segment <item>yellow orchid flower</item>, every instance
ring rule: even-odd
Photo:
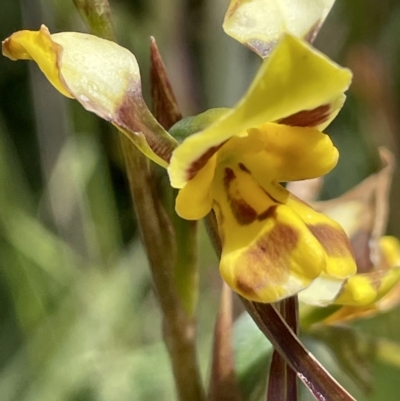
[[[306,40],[312,42],[315,38],[335,0],[231,0],[230,4],[225,16],[223,27],[227,34],[248,47],[262,58],[267,57],[284,33],[288,33]]]
[[[321,132],[337,114],[344,101],[344,93],[351,81],[351,73],[346,69],[339,67],[302,41],[285,34],[268,60],[264,61],[247,93],[234,109],[225,113],[207,128],[189,137],[174,151],[168,170],[172,186],[180,189],[176,203],[177,214],[186,219],[201,219],[213,209],[216,215],[223,249],[220,265],[221,276],[237,292],[248,299],[260,302],[274,302],[302,291],[318,280],[318,286],[307,296],[310,303],[320,304],[330,302],[337,296],[345,280],[357,271],[349,241],[339,225],[290,194],[280,183],[286,181],[301,180],[324,175],[336,165],[338,153],[328,136]]]
[[[64,95],[70,98],[75,98],[86,109],[109,121],[132,140],[139,149],[148,157],[166,168],[172,150],[178,143],[160,126],[148,109],[143,99],[142,94],[139,68],[134,55],[124,48],[113,42],[88,34],[73,32],[67,32],[52,34],[43,24],[39,31],[20,31],[13,34],[3,42],[2,48],[3,54],[13,60],[26,59],[34,60],[52,85]]]
[[[175,150],[168,170],[172,186],[180,189],[176,204],[178,214],[187,219],[201,219],[213,208],[217,215],[223,250],[220,267],[222,276],[232,288],[248,299],[263,302],[273,302],[303,290],[318,281],[318,290],[313,288],[309,301],[318,304],[330,302],[338,293],[345,279],[356,272],[350,245],[340,226],[300,201],[281,186],[279,182],[305,179],[323,175],[335,166],[339,154],[328,137],[321,132],[337,114],[345,100],[344,93],[351,80],[351,72],[336,65],[301,41],[289,35],[285,35],[268,61],[264,62],[247,94],[234,109],[226,113],[206,129],[187,139]],[[114,43],[90,35],[70,32],[51,35],[43,25],[38,32],[26,31],[17,32],[3,42],[3,53],[12,59],[34,59],[53,85],[62,93],[79,101],[84,107],[111,122],[126,135],[149,157],[164,167],[168,165],[169,155],[176,144],[175,140],[163,130],[148,110],[142,98],[139,71],[135,58],[130,52]]]

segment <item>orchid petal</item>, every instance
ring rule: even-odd
[[[126,135],[150,158],[166,168],[171,153],[176,144],[172,137],[160,126],[151,114],[144,102],[142,95],[139,68],[135,58],[128,50],[112,42],[92,35],[74,32],[51,34],[43,24],[39,31],[24,31],[16,32],[3,42],[3,53],[12,59],[33,59],[56,89],[66,96],[74,98],[80,102],[84,108],[111,122]]]
[[[224,19],[223,28],[227,34],[248,47],[257,54],[262,57],[266,57],[276,45],[281,36],[285,33],[289,33],[295,36],[306,40],[312,42],[317,34],[333,4],[335,0],[231,0],[230,4]]]
[[[304,110],[313,110],[324,105],[329,105],[339,98],[343,99],[343,93],[347,88],[351,79],[351,73],[346,69],[340,67],[330,61],[323,55],[299,40],[289,35],[285,35],[269,59],[264,62],[247,93],[234,109],[228,112],[207,128],[197,134],[190,136],[175,150],[171,160],[169,171],[172,187],[182,188],[220,147],[226,141],[234,136],[247,136],[247,130],[260,126],[268,122],[277,121]]]
[[[207,164],[184,188],[180,190],[176,199],[176,211],[179,216],[185,219],[192,220],[198,220],[206,216],[210,212],[213,205],[213,200],[211,188],[212,180],[213,182],[216,160],[214,156]]]
[[[355,273],[356,269],[347,238],[337,224],[304,204],[292,208],[295,201],[288,198],[286,204],[277,203],[265,189],[261,187],[249,171],[241,165],[233,165],[218,168],[213,183],[214,209],[216,214],[222,246],[222,255],[220,265],[221,275],[231,288],[246,298],[258,302],[274,302],[297,293],[306,288],[316,279],[324,274],[332,281],[337,283],[333,299],[340,290],[345,279]],[[326,294],[313,292],[313,304],[320,304],[326,301]]]
[[[341,293],[334,303],[342,305],[365,306],[376,302],[390,291],[400,280],[400,267],[395,267],[387,270],[380,270],[354,276],[348,279]]]
[[[329,137],[314,128],[302,127],[291,127],[272,123],[268,123],[256,128],[260,132],[263,143],[263,150],[257,155],[257,159],[249,157],[249,164],[247,167],[251,170],[257,170],[256,176],[262,177],[267,175],[277,182],[283,182],[301,180],[318,177],[324,175],[334,168],[338,159],[338,152]]]

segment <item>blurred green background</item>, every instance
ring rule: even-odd
[[[140,243],[115,131],[103,121],[85,111],[75,102],[61,97],[46,81],[33,63],[11,61],[3,57],[0,64],[0,401],[122,401],[175,400],[175,393],[167,356],[161,338],[160,314],[153,293],[145,255]],[[338,0],[319,35],[315,45],[336,61],[353,69],[355,77],[344,109],[328,130],[341,153],[340,165],[327,177],[322,196],[328,198],[340,195],[379,167],[377,146],[387,146],[398,157],[400,153],[400,3],[396,0]],[[134,52],[141,66],[144,90],[148,95],[149,36],[156,36],[184,116],[191,115],[210,107],[232,106],[244,92],[260,63],[258,58],[223,33],[221,23],[229,0],[111,0],[112,15],[119,42]],[[398,308],[381,316],[354,324],[354,329],[332,328],[306,334],[307,345],[314,350],[332,373],[360,400],[397,400],[400,389],[400,312]],[[0,31],[2,40],[19,29],[36,29],[44,22],[52,32],[70,30],[87,31],[71,0],[1,0]],[[236,354],[242,389],[249,400],[261,399],[269,346],[245,316],[241,316],[235,331]],[[212,331],[218,300],[219,282],[216,259],[203,231],[199,240],[200,253],[201,291],[199,306],[199,354],[206,383],[211,352]],[[388,232],[400,236],[400,177],[397,170],[391,196],[391,210]]]

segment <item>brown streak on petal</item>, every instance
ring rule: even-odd
[[[257,218],[260,221],[267,220],[265,219],[273,217],[272,218],[276,216],[276,213],[277,205],[272,205],[274,206],[271,206],[266,210],[258,215]]]
[[[299,237],[298,233],[290,226],[285,224],[276,224],[271,230],[263,235],[255,244],[251,245],[245,253],[239,258],[238,263],[244,267],[238,273],[236,281],[237,288],[244,294],[252,295],[257,291],[266,287],[270,283],[274,285],[284,282],[290,273],[290,261],[291,253],[298,243]]]
[[[314,127],[319,125],[324,122],[329,118],[330,112],[330,105],[326,104],[318,107],[312,110],[304,110],[287,117],[281,119],[277,121],[278,123],[290,126],[303,127]]]
[[[191,164],[187,170],[186,171],[186,178],[187,180],[191,180],[197,173],[200,169],[204,167],[210,158],[224,145],[226,141],[224,141],[224,142],[216,146],[209,148],[206,152],[193,162]]]
[[[357,273],[365,273],[369,272],[373,269],[373,265],[370,258],[370,249],[369,242],[371,238],[371,232],[361,229],[351,236],[351,242],[354,252],[357,268]]]
[[[251,173],[249,169],[242,163],[239,163],[238,165],[240,169],[241,170],[245,172],[250,174]]]
[[[354,257],[352,248],[349,240],[343,231],[340,230],[326,224],[319,224],[315,225],[307,225],[312,234],[317,238],[328,255],[334,257]]]
[[[233,214],[239,225],[246,225],[250,224],[256,220],[258,216],[257,212],[244,200],[240,198],[240,194],[233,194],[238,196],[236,197],[232,196],[230,189],[231,182],[237,178],[233,170],[229,168],[225,168],[224,185],[228,198],[230,207]]]
[[[265,194],[274,202],[276,203],[280,203],[280,202],[269,194],[265,189],[260,186],[260,187]]]
[[[146,105],[142,97],[141,89],[139,83],[132,83],[132,86],[120,105],[115,111],[115,117],[110,119],[114,124],[128,131],[134,136],[143,136],[147,144],[153,152],[168,163],[169,163],[172,153],[175,148],[175,144],[171,141],[161,140],[159,134],[162,128],[151,114]]]

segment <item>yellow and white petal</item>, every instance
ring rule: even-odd
[[[285,33],[289,33],[297,37],[303,38],[308,41],[313,41],[324,21],[335,0],[231,0],[229,7],[225,16],[223,27],[226,33],[243,44],[247,46],[261,57],[266,57],[276,45],[281,36]]]
[[[142,98],[139,68],[134,55],[124,48],[113,42],[88,34],[73,32],[64,32],[51,35],[47,28],[43,24],[39,31],[24,31],[16,32],[3,42],[3,53],[12,59],[31,59],[35,61],[48,79],[62,94],[74,98],[82,104],[84,108],[111,122],[124,133],[149,157],[162,166],[166,167],[173,150],[178,143],[160,126],[151,114]]]
[[[186,139],[173,154],[169,171],[172,186],[182,188],[193,175],[189,173],[193,171],[195,166],[204,164],[222,145],[225,141],[234,136],[246,135],[248,129],[255,128],[269,122],[277,121],[297,113],[303,110],[313,110],[324,105],[329,105],[344,93],[350,84],[351,74],[349,70],[339,67],[323,55],[300,40],[289,35],[285,35],[269,58],[262,65],[247,93],[232,111],[228,112],[206,129]]]
[[[127,50],[113,42],[88,34],[73,32],[64,32],[51,35],[48,29],[43,24],[39,31],[18,31],[3,42],[3,53],[14,59],[33,59],[52,84],[64,94],[75,98],[87,109],[94,112],[106,120],[112,120],[116,111],[129,91],[140,91],[140,78],[139,69],[135,57]]]

